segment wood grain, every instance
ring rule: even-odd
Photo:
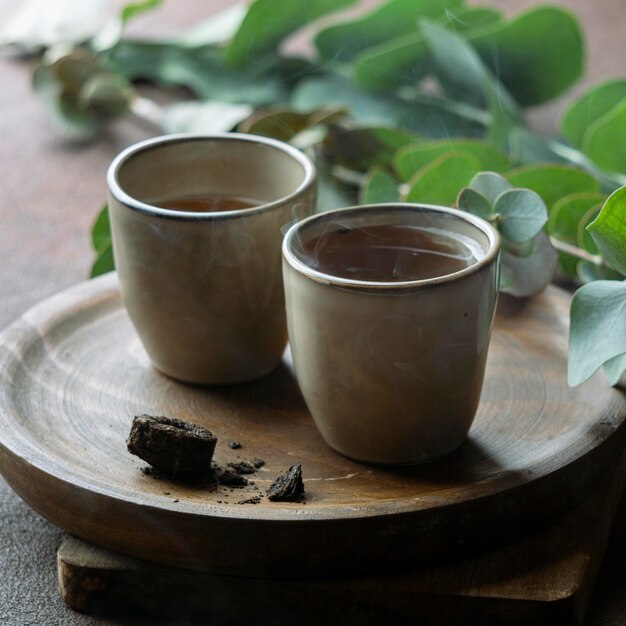
[[[401,468],[377,468],[352,462],[329,449],[318,434],[303,403],[288,361],[268,378],[247,385],[211,389],[186,386],[165,377],[152,368],[122,308],[114,274],[74,287],[30,311],[0,336],[0,468],[8,483],[36,510],[67,531],[102,546],[148,560],[220,573],[262,577],[311,576],[328,571],[377,571],[523,533],[545,524],[581,501],[607,473],[624,439],[625,398],[598,376],[575,391],[564,382],[568,296],[554,287],[527,304],[502,303],[494,335],[481,407],[468,441],[452,456],[433,464]],[[125,441],[133,415],[140,413],[164,414],[202,423],[219,437],[215,458],[220,463],[261,456],[267,463],[254,477],[256,485],[232,492],[156,480],[141,473],[142,462],[126,453]],[[266,487],[296,459],[302,463],[307,494],[306,504],[236,504]],[[226,442],[236,439],[243,443],[241,450],[231,450]]]
[[[90,614],[174,617],[177,621],[199,619],[219,623],[252,623],[266,626],[293,623],[295,617],[302,626],[334,623],[338,613],[344,626],[393,623],[414,623],[417,616],[421,626],[454,626],[463,623],[533,626],[578,625],[582,623],[590,594],[626,477],[626,453],[622,453],[611,480],[601,486],[582,504],[550,526],[524,538],[473,557],[426,567],[402,573],[346,579],[330,578],[319,580],[264,580],[228,577],[157,565],[108,551],[73,537],[66,537],[57,554],[58,579],[61,598],[72,609]]]

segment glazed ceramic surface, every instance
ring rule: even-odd
[[[204,384],[228,384],[252,379],[268,373],[279,363],[287,341],[279,247],[285,227],[312,212],[315,200],[315,172],[310,160],[296,149],[274,140],[232,133],[213,136],[168,136],[136,144],[119,155],[111,166],[108,176],[114,255],[125,307],[155,367],[180,381]],[[252,198],[261,204],[247,209],[207,213],[186,212],[155,207],[162,199],[204,194]]]

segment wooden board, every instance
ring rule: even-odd
[[[198,618],[211,623],[280,625],[297,621],[302,626],[334,623],[339,613],[343,626],[394,623],[414,623],[441,626],[465,623],[548,626],[581,624],[624,485],[626,453],[622,455],[611,480],[599,488],[581,505],[548,527],[515,542],[467,559],[431,566],[400,574],[359,578],[304,581],[292,580],[277,581],[215,576],[211,574],[157,565],[111,552],[72,537],[65,538],[57,554],[59,589],[62,598],[73,610],[97,614],[172,617],[179,623]]]
[[[449,458],[428,465],[400,468],[378,468],[355,463],[330,450],[319,436],[305,408],[288,362],[267,378],[251,384],[215,389],[186,386],[164,377],[151,366],[123,310],[114,274],[74,287],[31,310],[0,336],[0,469],[8,482],[33,508],[70,533],[116,551],[157,562],[227,574],[264,577],[311,576],[325,572],[378,571],[525,532],[542,525],[580,502],[607,472],[624,441],[625,399],[599,376],[573,391],[565,384],[568,296],[554,287],[530,302],[504,306],[498,317],[488,364],[483,400],[468,441]],[[133,414],[164,414],[203,423],[220,437],[215,458],[221,464],[241,458],[262,457],[267,463],[255,476],[255,485],[233,492],[156,480],[141,473],[142,462],[126,453],[125,441]],[[306,504],[236,504],[266,487],[296,459],[302,462],[307,494]],[[236,439],[243,443],[241,450],[231,450],[226,442]]]

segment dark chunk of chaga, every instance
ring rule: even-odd
[[[204,427],[178,419],[161,416],[139,415],[134,418],[127,444],[129,452],[141,458],[157,470],[172,476],[187,474],[208,472],[211,468],[211,462],[217,440],[214,434]]]
[[[266,492],[270,501],[291,501],[301,499],[304,495],[304,486],[302,478],[302,471],[301,464],[298,462],[290,467],[288,471],[278,477]]]

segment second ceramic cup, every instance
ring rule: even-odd
[[[311,414],[325,440],[336,450],[356,460],[380,464],[401,464],[428,461],[450,453],[464,441],[478,407],[498,290],[499,235],[488,223],[467,213],[441,207],[410,204],[386,204],[343,209],[316,215],[293,225],[283,241],[284,275],[289,335],[298,382]]]
[[[115,263],[119,276],[124,304],[140,338],[156,368],[174,378],[195,384],[230,384],[257,378],[274,369],[280,362],[287,340],[280,254],[283,227],[312,213],[315,202],[315,169],[309,159],[291,146],[263,137],[231,133],[211,136],[175,135],[148,140],[128,148],[114,160],[108,172],[109,206]]]

